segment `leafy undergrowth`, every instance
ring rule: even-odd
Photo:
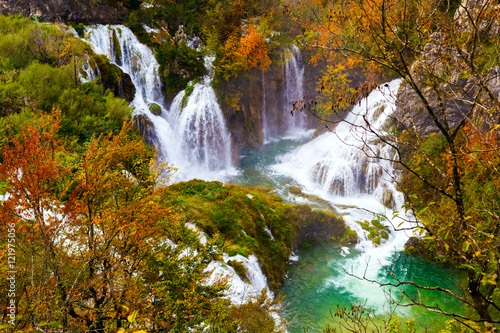
[[[177,211],[185,222],[193,222],[215,241],[221,250],[231,256],[238,254],[247,257],[251,254],[256,254],[259,259],[259,263],[268,280],[271,289],[276,290],[281,282],[283,277],[292,246],[300,246],[306,242],[314,242],[320,239],[348,243],[353,238],[343,220],[330,213],[319,211],[313,211],[308,205],[295,205],[288,203],[265,187],[254,187],[250,188],[232,185],[224,185],[219,182],[207,182],[199,180],[192,180],[188,182],[174,184],[168,188],[165,198],[169,205],[177,207]]]
[[[231,185],[224,185],[219,182],[206,182],[197,180],[175,184],[169,187],[166,198],[172,206],[176,206],[186,222],[194,222],[209,236],[217,241],[219,248],[231,256],[238,254],[247,257],[254,252],[258,256],[261,268],[268,278],[271,289],[277,289],[285,271],[286,263],[291,253],[290,246],[295,236],[294,227],[282,212],[291,205],[284,202],[282,198],[274,194],[268,194],[256,188],[247,188]]]

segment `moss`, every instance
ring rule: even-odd
[[[165,198],[166,202],[176,207],[185,221],[193,221],[212,238],[219,239],[219,246],[230,256],[238,254],[246,257],[253,253],[259,258],[259,262],[271,285],[277,288],[282,279],[291,250],[287,244],[291,244],[291,240],[294,236],[294,229],[290,222],[283,214],[284,209],[290,205],[274,194],[264,193],[268,188],[247,188],[231,185],[224,185],[219,182],[206,182],[198,180],[193,180],[188,182],[174,184],[168,188]],[[267,232],[266,228],[271,229],[274,236],[273,240]]]
[[[149,108],[150,111],[154,114],[159,116],[160,114],[161,116],[162,111],[161,107],[157,104],[156,103],[152,103]]]
[[[352,230],[350,227],[346,226],[347,230],[344,236],[340,239],[340,243],[345,245],[354,244],[357,242],[358,236],[356,232],[357,231]]]
[[[380,216],[376,216],[372,221],[357,221],[364,230],[368,231],[368,238],[376,245],[381,245],[382,239],[387,240],[389,237],[390,228],[386,226],[381,223],[381,219],[384,218]]]
[[[247,276],[247,270],[245,266],[241,263],[235,260],[230,260],[226,263],[231,266],[242,280],[248,283],[250,283],[250,281]]]
[[[182,104],[182,109],[186,106],[187,102],[187,101],[189,97],[192,93],[194,89],[194,85],[190,84],[188,84],[188,86],[184,89],[184,93],[185,93],[182,99],[181,106]]]
[[[297,195],[301,195],[303,194],[300,188],[296,186],[293,186],[289,188],[289,192],[292,194]]]
[[[117,36],[116,31],[117,30],[113,29],[112,37],[113,45],[113,51],[114,49],[116,59],[121,59],[122,56],[121,49],[118,37]]]

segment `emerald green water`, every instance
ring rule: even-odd
[[[285,296],[283,316],[294,320],[288,328],[289,333],[305,332],[301,321],[308,327],[310,333],[321,332],[327,323],[332,324],[330,310],[334,313],[337,307],[357,302],[366,302],[366,307],[373,310],[384,318],[384,313],[389,311],[389,294],[398,300],[402,293],[395,289],[382,288],[375,284],[360,280],[345,273],[342,267],[361,277],[365,274],[372,279],[382,283],[394,281],[382,267],[392,270],[403,281],[411,280],[426,286],[442,286],[460,294],[458,283],[455,279],[456,273],[444,266],[435,265],[422,259],[394,251],[397,236],[392,235],[388,242],[379,247],[364,243],[359,249],[352,248],[343,248],[333,244],[321,244],[302,249],[295,253],[301,259],[289,263],[288,270],[280,293]],[[293,180],[273,171],[271,166],[278,162],[278,157],[290,152],[311,139],[305,136],[297,140],[281,140],[269,143],[257,149],[248,149],[241,151],[241,158],[239,166],[240,174],[228,182],[246,185],[270,185],[287,200],[295,200],[287,195],[286,187],[302,185]],[[444,328],[447,317],[430,312],[422,308],[406,308],[397,308],[396,313],[403,323],[410,318],[415,319],[420,332],[438,332]],[[463,312],[462,305],[451,296],[423,291],[422,298],[428,304],[436,304],[446,311]],[[323,197],[344,214],[360,214],[354,209],[346,209],[336,205],[337,200],[344,200],[355,206],[362,206],[369,203],[370,199],[365,197],[335,198]],[[406,291],[414,296],[417,291],[407,286]],[[322,196],[320,190],[317,195]]]
[[[342,270],[342,266],[361,259],[362,253],[353,249],[345,257],[341,255],[342,249],[338,246],[331,244],[322,244],[298,251],[299,261],[290,263],[281,293],[286,296],[285,301],[286,307],[284,312],[288,318],[295,318],[288,330],[292,333],[304,332],[301,321],[307,325],[310,317],[310,332],[320,332],[329,323],[334,326],[331,319],[330,310],[334,313],[338,305],[344,305],[349,306],[357,301],[364,303],[366,300],[366,306],[382,316],[389,310],[388,296],[384,294],[384,288],[372,283],[349,276]],[[412,281],[427,286],[434,286],[438,285],[460,293],[457,281],[454,278],[457,274],[444,266],[436,265],[421,259],[399,252],[394,255],[392,268],[389,264],[388,270],[392,270],[401,280]],[[414,318],[420,331],[424,332],[427,326],[427,332],[438,332],[443,328],[448,317],[430,312],[420,307],[398,308],[396,314],[402,318],[402,322],[410,318]],[[463,312],[462,305],[451,296],[436,292],[427,292],[423,291],[422,298],[427,304],[438,305],[444,310],[448,311]],[[383,282],[394,281],[384,269],[380,269],[376,277],[376,281]],[[390,293],[397,298],[402,294],[398,291],[385,288],[386,293]],[[417,295],[416,289],[407,286],[405,290],[413,296]]]

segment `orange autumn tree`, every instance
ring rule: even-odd
[[[63,149],[56,136],[59,128],[59,112],[52,115],[42,115],[35,126],[27,125],[22,131],[19,139],[13,138],[13,146],[4,148],[4,162],[0,167],[0,179],[7,184],[7,194],[0,207],[2,252],[6,241],[7,225],[15,224],[16,244],[16,293],[17,317],[13,331],[23,331],[48,326],[73,331],[108,332],[175,328],[181,331],[211,323],[215,326],[232,327],[230,323],[223,325],[218,321],[225,318],[223,314],[215,315],[227,308],[227,301],[219,299],[225,287],[223,283],[207,286],[203,282],[210,274],[204,270],[215,253],[214,248],[206,247],[191,256],[185,256],[186,248],[193,245],[183,245],[182,236],[188,233],[170,207],[162,204],[164,189],[155,186],[155,176],[149,172],[154,153],[133,133],[131,123],[125,123],[119,134],[91,139],[85,154],[77,161]],[[166,283],[175,277],[183,282]],[[185,309],[193,309],[194,313],[188,313]],[[172,248],[173,241],[179,245]]]
[[[252,68],[260,68],[265,71],[269,68],[271,61],[269,57],[269,50],[266,44],[265,38],[261,34],[254,25],[248,25],[244,34],[240,37],[236,31],[227,39],[224,49],[224,54],[220,65],[224,73],[225,80],[239,72],[251,69]]]
[[[288,1],[285,6],[287,12],[299,31],[298,41],[312,52],[311,62],[325,61],[327,68],[320,79],[318,91],[320,92],[319,105],[315,115],[328,118],[338,110],[348,107],[353,104],[363,88],[363,83],[382,83],[388,77],[395,75],[394,68],[401,67],[401,63],[410,62],[427,37],[423,31],[429,29],[434,22],[426,17],[418,18],[422,13],[434,13],[432,0],[419,2],[395,0],[337,1],[308,0],[299,2]],[[407,36],[409,31],[414,36]]]

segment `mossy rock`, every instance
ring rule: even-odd
[[[250,281],[247,276],[247,270],[245,266],[241,263],[235,260],[230,260],[226,263],[230,266],[233,267],[233,268],[240,278],[244,281],[248,283],[250,283]]]
[[[140,134],[143,138],[145,143],[152,147],[156,145],[158,143],[158,139],[156,135],[156,133],[154,129],[154,125],[148,117],[144,114],[134,115],[134,122],[138,129]]]
[[[110,63],[108,59],[103,55],[96,55],[94,58],[100,73],[100,77],[101,83],[106,89],[110,89],[114,94],[115,96],[123,98],[130,103],[135,97],[136,89],[129,75],[123,72],[119,67],[114,64]]]
[[[445,258],[446,254],[441,252],[439,248],[433,240],[425,240],[421,238],[415,237],[410,237],[405,245],[405,253],[423,258],[432,262],[446,262]]]
[[[377,246],[381,244],[382,240],[386,240],[389,238],[390,228],[384,225],[380,222],[381,217],[377,217],[370,221],[357,221],[364,230],[368,231],[368,238]]]
[[[303,194],[300,188],[296,186],[293,186],[289,188],[289,193],[296,195],[302,196]]]
[[[153,103],[149,106],[149,110],[155,115],[160,116],[162,114],[162,110],[161,106],[155,103]]]
[[[238,254],[247,257],[251,254],[255,254],[264,273],[267,277],[271,288],[276,291],[282,281],[291,251],[290,247],[294,236],[294,229],[290,221],[283,213],[285,209],[291,205],[275,194],[263,192],[268,188],[250,188],[233,185],[225,185],[219,182],[207,182],[199,180],[192,180],[187,182],[176,183],[168,187],[165,198],[169,205],[176,208],[181,218],[187,221],[192,221],[210,237],[217,241],[220,249],[231,256]],[[273,240],[266,229],[271,230],[274,237]]]
[[[355,244],[357,240],[357,235],[350,230],[345,224],[344,219],[330,212],[318,210],[312,210],[309,205],[301,205],[285,208],[284,215],[291,221],[295,228],[296,233],[296,237],[293,245],[295,249],[302,247],[306,244],[312,244],[324,241],[334,240],[343,244]]]

